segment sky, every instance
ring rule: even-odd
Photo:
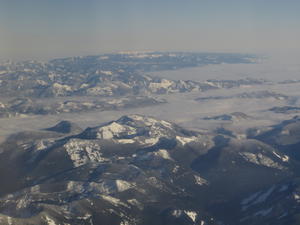
[[[95,54],[123,51],[195,51],[228,52],[250,52],[293,51],[300,50],[300,0],[294,0],[25,0],[0,0],[0,59],[46,59],[58,57]]]

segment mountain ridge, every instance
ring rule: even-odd
[[[50,131],[38,131],[35,136],[18,134],[1,145],[2,151],[0,159],[1,179],[7,180],[6,187],[0,188],[0,222],[5,225],[12,223],[17,225],[30,224],[93,224],[97,223],[112,224],[184,224],[188,225],[203,224],[234,224],[238,222],[242,224],[250,224],[249,220],[243,218],[251,215],[254,208],[250,207],[241,212],[239,202],[257,192],[270,189],[270,186],[293,181],[297,175],[298,164],[296,159],[288,157],[284,153],[260,140],[248,139],[239,139],[221,134],[210,134],[187,130],[171,122],[146,116],[133,114],[94,127],[88,128],[76,134]],[[12,163],[17,166],[13,177],[5,173]],[[274,214],[270,210],[256,215],[263,215],[267,218]],[[227,206],[231,211],[222,212],[221,206]],[[268,205],[262,200],[259,204],[262,209]],[[281,193],[289,196],[291,192],[286,191]],[[254,224],[259,224],[262,220],[256,219]],[[285,204],[282,199],[276,204]],[[298,203],[291,200],[293,206]],[[13,185],[15,190],[10,189]]]

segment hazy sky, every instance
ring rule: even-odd
[[[253,52],[258,51],[263,52],[281,50],[289,51],[295,49],[300,50],[300,0],[294,0],[0,0],[0,58],[42,58],[94,54],[127,50],[172,50]]]

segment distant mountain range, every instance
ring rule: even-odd
[[[155,97],[139,96],[123,96],[125,97],[111,98],[103,98],[99,99],[93,98],[79,99],[73,98],[69,99],[53,98],[46,99],[32,98],[14,98],[10,100],[5,103],[0,103],[0,118],[13,117],[24,117],[32,115],[42,115],[55,114],[68,113],[85,112],[95,110],[103,111],[112,110],[117,110],[129,108],[134,108],[146,106],[166,103],[166,100],[159,98]]]
[[[174,81],[158,78],[153,78],[144,74],[152,71],[171,70],[210,64],[231,63],[254,63],[256,59],[254,55],[238,54],[188,53],[168,53],[155,52],[151,53],[130,53],[110,54],[95,56],[78,57],[58,59],[52,60],[46,63],[30,61],[16,63],[8,62],[0,65],[0,96],[38,97],[82,95],[103,96],[112,96],[128,94],[154,93],[177,92],[189,91],[193,89],[205,89],[212,86],[191,81]]]
[[[242,120],[252,119],[252,117],[245,114],[246,113],[238,112],[232,112],[234,113],[220,115],[216,116],[206,117],[202,119],[207,120],[213,120],[230,121],[232,122]]]
[[[283,94],[271,91],[265,90],[260,91],[244,92],[236,94],[227,96],[213,96],[196,98],[195,100],[197,101],[214,100],[237,98],[238,99],[266,99],[268,98],[278,100],[289,100],[289,96],[287,96]]]
[[[158,104],[165,101],[152,96],[173,93],[179,93],[197,91],[204,91],[214,89],[238,87],[244,85],[258,85],[263,84],[267,81],[254,79],[230,80],[211,80],[203,82],[199,82],[188,80],[172,80],[149,76],[147,72],[169,70],[213,64],[230,63],[255,63],[257,59],[255,55],[243,54],[199,53],[186,53],[150,52],[142,53],[135,52],[129,53],[107,54],[103,55],[55,59],[45,63],[35,61],[13,62],[0,63],[0,117],[8,117],[32,115],[58,114],[65,112],[78,112],[92,110],[111,110],[130,107]],[[77,96],[82,98],[74,100]]]
[[[274,112],[276,113],[289,114],[295,114],[300,113],[300,107],[294,106],[279,106],[277,107],[273,107],[268,110]]]

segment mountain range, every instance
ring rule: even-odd
[[[125,115],[119,119],[84,129],[69,121],[63,121],[52,127],[41,130],[17,133],[7,138],[0,146],[0,177],[3,182],[0,188],[0,220],[2,225],[29,225],[38,224],[59,225],[108,224],[112,225],[155,224],[168,225],[181,224],[185,225],[226,224],[258,225],[263,224],[299,224],[299,204],[300,200],[299,177],[299,157],[298,151],[300,131],[300,118],[296,117],[270,127],[248,129],[246,138],[237,138],[220,133],[188,130],[171,122],[141,115]]]

